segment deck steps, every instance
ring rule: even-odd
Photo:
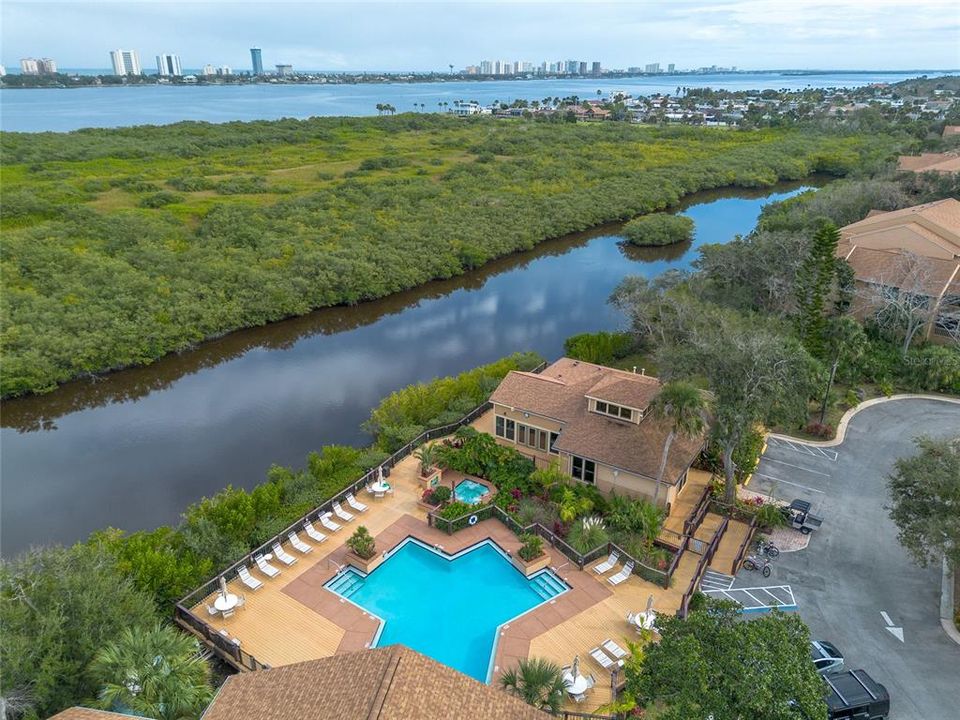
[[[352,571],[345,571],[342,575],[327,586],[329,590],[345,598],[349,598],[361,588],[365,583],[365,579],[358,574]]]
[[[548,572],[543,572],[530,578],[530,586],[539,596],[545,600],[549,600],[563,592],[567,589],[565,585]]]

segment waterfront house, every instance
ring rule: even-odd
[[[662,386],[657,378],[562,357],[540,373],[512,371],[506,376],[491,396],[494,413],[494,435],[500,443],[514,447],[544,468],[554,462],[577,481],[594,485],[603,492],[653,499],[662,454],[669,431],[668,425],[649,416],[648,409]],[[670,449],[658,502],[668,507],[673,504],[684,486],[691,466],[703,449],[704,437],[693,439],[677,436]]]
[[[858,291],[853,310],[859,317],[866,317],[876,310],[876,305],[871,298],[884,288],[895,289],[897,293],[909,293],[921,303],[928,320],[921,333],[921,337],[937,342],[947,342],[956,335],[960,326],[960,201],[950,198],[890,212],[872,211],[867,218],[842,228],[837,254],[850,264],[854,272]]]

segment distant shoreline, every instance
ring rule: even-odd
[[[670,78],[727,77],[744,77],[766,75],[779,75],[792,78],[842,74],[855,76],[880,74],[919,78],[930,74],[947,75],[960,73],[960,69],[872,70],[747,70],[707,72],[701,71],[679,71],[671,73],[604,73],[596,76],[559,74],[547,75],[476,75],[429,73],[422,74],[410,73],[342,72],[304,71],[288,77],[269,75],[254,77],[248,74],[238,74],[226,76],[204,76],[190,72],[178,79],[161,82],[157,75],[141,75],[132,80],[94,69],[71,68],[51,76],[26,76],[12,71],[0,80],[0,89],[7,90],[101,88],[124,87],[168,87],[278,85],[298,85],[429,84],[455,82],[485,83],[490,82],[567,81],[611,81],[639,78],[649,78],[663,80]],[[30,78],[30,84],[10,83],[12,78]],[[187,82],[186,77],[195,78]]]

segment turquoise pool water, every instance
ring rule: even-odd
[[[567,586],[550,571],[543,571],[529,579],[517,570],[495,545],[486,541],[449,558],[413,540],[407,540],[397,548],[387,560],[366,577],[352,569],[343,570],[325,586],[380,618],[383,624],[374,645],[379,646],[401,643],[483,682],[487,682],[499,626],[567,590]]]
[[[455,495],[456,499],[469,504],[478,504],[480,500],[487,492],[486,486],[469,479],[465,479],[456,485],[455,490]]]

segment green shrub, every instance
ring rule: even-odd
[[[656,213],[636,218],[625,224],[622,232],[631,244],[639,246],[663,246],[688,241],[692,238],[694,230],[694,221],[687,216],[664,213]]]
[[[630,333],[624,332],[615,333],[602,331],[595,333],[584,333],[572,336],[566,339],[564,343],[564,353],[569,357],[587,362],[604,365],[609,365],[616,360],[626,356],[630,353],[636,343]]]
[[[774,529],[786,525],[786,519],[777,504],[773,503],[765,503],[757,509],[755,515],[759,526],[765,529]]]
[[[603,520],[597,516],[583,517],[571,525],[566,541],[579,552],[585,554],[609,542],[609,537]]]
[[[430,494],[430,504],[439,505],[446,503],[451,499],[453,492],[450,487],[443,485],[434,487]]]
[[[918,349],[911,349],[903,361],[903,370],[901,375],[907,387],[913,390],[960,394],[960,351],[951,347],[935,345],[928,345]]]
[[[393,393],[383,400],[372,412],[364,427],[376,437],[376,446],[383,451],[392,452],[398,449],[428,428],[446,424],[443,420],[451,421],[449,417],[442,417],[445,412],[453,411],[453,420],[457,420],[475,407],[485,402],[504,376],[511,370],[531,370],[543,361],[534,353],[518,353],[453,377],[438,378],[430,382],[411,385]]]
[[[396,168],[406,166],[410,164],[410,160],[404,157],[384,156],[385,157],[372,158],[366,159],[360,162],[359,167],[360,171],[370,171],[374,170]]]
[[[543,540],[539,535],[531,534],[525,534],[518,537],[522,544],[517,554],[524,560],[529,562],[539,557],[543,554]]]
[[[457,500],[455,500],[441,510],[438,514],[441,518],[448,520],[455,520],[471,513],[476,507],[467,503]]]
[[[139,205],[145,208],[159,208],[171,204],[177,203],[183,201],[183,196],[179,194],[164,190],[148,195],[141,199]]]

